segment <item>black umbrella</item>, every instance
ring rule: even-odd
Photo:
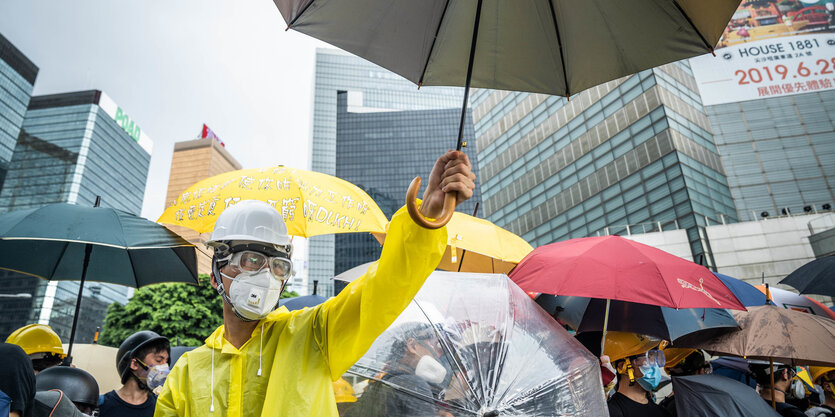
[[[189,346],[172,346],[170,349],[170,361],[172,368],[177,361],[183,354],[195,349],[197,347]]]
[[[672,377],[674,395],[678,417],[699,417],[710,416],[733,417],[779,417],[780,415],[775,411],[750,387],[741,383],[725,377],[716,375],[693,375],[695,376]]]
[[[700,337],[709,338],[730,331],[739,329],[739,325],[730,313],[724,309],[701,308],[687,309],[676,309],[646,304],[612,300],[610,306],[607,330],[638,333],[673,341],[684,335],[698,332]],[[592,331],[598,332],[603,330],[604,317],[606,310],[606,300],[569,296],[555,296],[548,294],[541,294],[535,301],[557,320],[568,325],[580,333]]]
[[[311,295],[303,296],[281,299],[278,306],[285,306],[289,311],[298,310],[308,307],[314,307],[322,303],[327,300],[327,298],[316,294]]]
[[[198,285],[195,250],[194,246],[166,228],[149,220],[116,209],[98,207],[98,198],[95,208],[62,203],[48,205],[33,209],[9,212],[0,216],[0,268],[30,275],[46,280],[80,280],[68,351],[68,358],[72,350],[84,284],[88,280],[137,287],[163,282],[183,282]]]
[[[507,0],[356,0],[352,1],[274,0],[288,27],[355,54],[403,76],[418,85],[452,85],[466,87],[456,150],[463,147],[463,129],[470,86],[570,96],[593,86],[646,69],[713,51],[729,20],[739,5],[739,0],[681,0],[621,1],[599,0],[569,1],[545,0],[523,2]],[[407,194],[407,204],[412,219],[426,227],[439,227],[448,221],[455,206],[455,195],[447,194],[444,213],[436,222],[430,222],[419,216],[414,202],[421,181],[416,177]]]
[[[827,256],[808,263],[795,270],[779,283],[788,285],[797,289],[802,294],[812,294],[825,295],[835,297],[835,256]]]

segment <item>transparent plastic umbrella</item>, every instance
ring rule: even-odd
[[[368,351],[348,372],[345,379],[353,381],[358,400],[346,408],[345,416],[380,416],[387,415],[410,416],[608,416],[597,359],[553,320],[503,274],[479,274],[436,271],[432,274],[416,297],[388,330],[379,337]]]

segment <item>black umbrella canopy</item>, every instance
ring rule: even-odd
[[[12,212],[0,215],[0,268],[36,276],[46,280],[77,280],[81,278],[86,247],[90,246],[89,264],[85,280],[104,282],[136,287],[162,282],[184,282],[197,284],[196,256],[194,246],[166,228],[149,220],[116,209],[101,207],[89,207],[60,203],[33,209]]]
[[[279,302],[279,306],[285,306],[289,311],[299,310],[308,307],[314,307],[322,303],[327,300],[327,298],[316,294],[295,297],[282,299]]]
[[[826,295],[835,297],[835,256],[827,256],[822,258],[812,261],[802,266],[783,279],[780,283],[794,287],[802,294],[813,294]]]
[[[730,331],[739,330],[739,325],[728,310],[707,308],[679,309],[613,300],[610,307],[607,330],[644,334],[671,341],[675,344],[675,340],[683,336],[697,334],[702,338],[711,338]],[[567,296],[555,296],[548,294],[541,294],[535,301],[555,318],[575,329],[577,333],[602,331],[607,300]]]
[[[672,378],[674,397],[676,404],[676,409],[679,417],[693,417],[712,416],[735,417],[779,417],[779,414],[750,387],[726,377],[715,375],[693,375],[695,376],[676,377]]]
[[[195,249],[192,245],[164,227],[149,220],[113,208],[89,207],[60,203],[0,215],[0,268],[35,276],[47,280],[80,280],[67,356],[70,362],[85,281],[96,281],[136,287],[163,282],[184,282],[198,285]]]
[[[364,58],[422,85],[463,85],[467,79],[468,59],[475,31],[477,40],[473,58],[472,87],[534,92],[568,96],[602,83],[649,68],[712,51],[740,2],[736,0],[592,0],[578,1],[556,0],[486,0],[472,1],[450,0],[358,0],[350,1],[306,0],[274,0],[288,27],[329,43]]]

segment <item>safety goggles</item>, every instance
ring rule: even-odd
[[[635,367],[650,366],[657,366],[661,368],[665,366],[666,362],[666,358],[664,352],[660,350],[656,349],[652,349],[634,358],[633,357],[632,362]]]
[[[284,257],[268,256],[262,253],[248,250],[233,253],[229,261],[230,266],[240,272],[258,272],[266,268],[268,268],[273,276],[277,279],[282,280],[288,279],[292,273],[292,264],[290,260]]]

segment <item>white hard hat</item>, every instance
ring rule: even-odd
[[[243,200],[226,209],[219,215],[210,239],[206,244],[211,247],[220,247],[224,242],[239,241],[260,242],[273,245],[284,246],[290,245],[291,241],[282,215],[268,203],[256,200]]]

